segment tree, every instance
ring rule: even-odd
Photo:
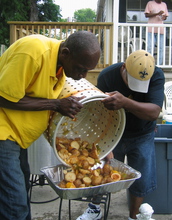
[[[52,21],[57,22],[55,21],[60,21],[60,20],[62,16],[60,13],[60,7],[59,5],[55,5],[52,0],[44,0],[44,2],[42,3],[37,4],[38,8],[38,15],[39,21]]]
[[[52,2],[54,1],[52,0],[12,0],[14,1],[8,0],[1,0],[0,3],[0,44],[5,44],[3,45],[9,46],[9,37],[10,33],[9,26],[7,22],[10,21],[60,21],[60,20],[62,16],[60,13],[60,7]]]
[[[81,9],[77,11],[74,12],[74,18],[76,22],[94,22],[96,18],[96,14],[95,11],[89,8],[85,8],[87,9]]]
[[[21,0],[12,0],[14,1],[8,0],[1,0],[0,3],[0,44],[3,44],[7,46],[9,45],[9,26],[7,23],[7,21],[13,21],[11,20],[18,21],[26,21],[27,19],[27,13],[29,6],[27,3],[27,1]]]
[[[37,1],[33,0],[30,0],[30,21],[38,21],[38,12]]]

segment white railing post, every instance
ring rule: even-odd
[[[114,24],[113,29],[113,54],[112,61],[113,63],[117,63],[118,61],[118,27],[119,11],[119,0],[115,0],[113,5],[113,22],[114,22],[113,26]]]
[[[5,45],[0,45],[1,46],[0,55],[1,56],[5,51],[6,50]]]
[[[151,42],[152,47],[151,48],[150,53],[154,56],[156,65],[162,68],[168,68],[172,69],[172,24],[153,24],[133,23],[119,23],[118,25],[120,28],[120,33],[119,40],[120,38],[121,47],[118,48],[118,51],[120,54],[118,62],[123,62],[131,52],[139,49],[143,49],[148,50],[148,29],[151,28],[152,30],[152,36],[150,40]],[[161,64],[159,60],[160,54],[159,49],[161,44],[163,44],[163,63]],[[160,28],[164,27],[164,38],[162,43],[160,40]],[[154,47],[154,43],[155,39],[154,38],[154,34],[156,29],[158,29],[157,38],[157,44],[155,48]],[[130,34],[127,30],[132,30],[132,34]],[[127,39],[128,40],[124,42],[123,38]],[[167,30],[169,30],[168,35],[167,34]],[[124,32],[124,29],[127,31]]]

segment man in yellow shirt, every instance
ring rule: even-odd
[[[31,220],[29,201],[27,194],[29,187],[29,169],[27,159],[27,153],[26,149],[46,130],[50,114],[50,111],[56,111],[73,119],[83,106],[79,101],[82,98],[70,97],[62,99],[57,99],[63,87],[65,80],[65,76],[78,80],[85,77],[88,71],[95,68],[100,56],[100,46],[94,34],[86,31],[78,31],[68,37],[67,41],[60,41],[40,35],[31,35],[20,39],[10,46],[0,59],[0,150],[0,219],[19,220]]]

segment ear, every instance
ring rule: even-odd
[[[122,72],[125,68],[126,70],[126,66],[125,63],[123,63],[120,69]]]
[[[126,64],[124,62],[122,66],[123,69],[126,68]]]
[[[70,54],[70,52],[69,48],[65,47],[64,46],[61,50],[61,54],[64,56],[69,56]]]

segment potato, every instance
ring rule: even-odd
[[[91,179],[92,182],[91,183],[93,186],[100,185],[102,181],[103,177],[104,176],[101,175],[97,176],[93,176]]]
[[[82,183],[81,179],[77,179],[73,182],[76,187],[76,188],[80,187],[80,186]]]
[[[63,154],[69,154],[68,150],[64,148],[62,148],[59,152]]]
[[[79,188],[85,188],[86,187],[85,184],[81,184]]]
[[[89,177],[85,176],[83,179],[83,184],[84,182],[85,186],[90,186],[90,185],[92,181]]]
[[[90,165],[88,161],[87,160],[83,160],[82,162],[81,160],[81,165],[83,169],[87,170],[88,169]]]
[[[89,151],[89,156],[95,159],[98,159],[99,158],[97,150],[97,148],[94,143],[90,152]]]
[[[66,182],[63,180],[57,185],[62,188],[66,188]]]
[[[79,143],[76,141],[72,141],[70,145],[72,146],[70,147],[77,149],[77,151],[80,147]]]
[[[90,174],[90,170],[80,169],[79,168],[79,172],[85,175],[88,174]]]
[[[80,151],[76,149],[75,150],[74,148],[70,151],[72,155],[79,156],[80,155]]]
[[[100,171],[98,172],[103,175],[104,175],[103,169],[101,168],[96,169]]]
[[[66,147],[62,144],[58,143],[57,145],[56,143],[56,147],[57,151],[59,151],[63,148],[64,148]]]
[[[110,174],[110,173],[112,169],[112,168],[109,164],[105,164],[103,168],[103,174],[106,175]]]
[[[69,153],[66,149],[62,148],[58,153],[60,157],[64,160],[68,159],[69,157]]]
[[[73,172],[67,172],[69,173],[65,174],[65,180],[68,182],[74,182],[76,179],[76,174]]]
[[[107,176],[106,176],[102,178],[101,184],[106,184],[107,182]]]
[[[95,160],[93,158],[89,157],[87,157],[87,160],[92,167],[95,163]]]
[[[107,184],[108,183],[111,182],[115,182],[114,181],[109,175],[106,179]]]
[[[59,145],[59,143],[66,146],[70,146],[69,145],[71,141],[71,139],[64,138],[60,138],[56,137],[56,145],[58,143]]]
[[[71,155],[70,158],[69,162],[70,161],[69,163],[72,164],[77,164],[78,162],[79,161],[77,156],[73,155]]]
[[[87,149],[83,149],[81,152],[81,154],[87,157],[88,157],[89,153]]]
[[[83,155],[79,155],[78,158],[78,159],[82,161],[83,160],[87,160],[87,157]]]
[[[77,179],[83,179],[84,178],[84,174],[80,173],[79,172],[76,176]]]
[[[97,170],[93,170],[92,174],[95,176],[99,176],[100,174]]]

